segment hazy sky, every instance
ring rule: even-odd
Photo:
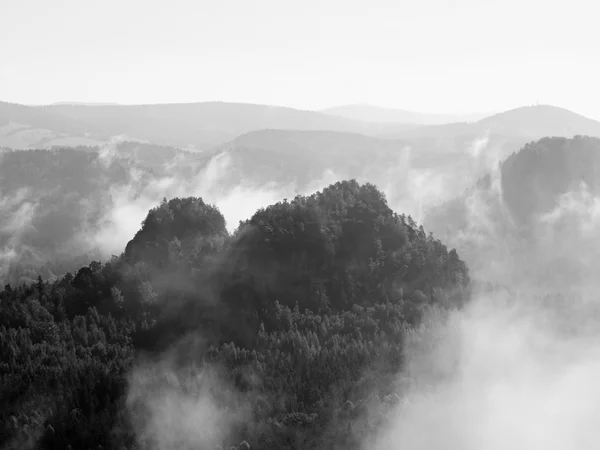
[[[0,0],[0,100],[29,104],[41,104],[59,101],[93,101],[127,103],[155,103],[217,100],[274,104],[313,109],[351,103],[365,103],[428,112],[471,112],[503,110],[536,102],[559,105],[600,120],[600,44],[599,9],[593,0],[362,0],[92,0]]]

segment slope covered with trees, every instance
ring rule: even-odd
[[[426,227],[459,249],[471,267],[480,274],[490,270],[491,261],[509,273],[507,281],[523,277],[540,281],[540,285],[567,285],[583,276],[591,276],[590,269],[594,264],[582,255],[597,254],[597,199],[600,192],[598,181],[600,173],[600,139],[595,137],[576,136],[572,138],[552,137],[528,143],[519,152],[515,152],[460,196],[431,211],[424,221]]]
[[[530,225],[539,216],[552,211],[559,203],[562,196],[571,192],[580,190],[583,184],[590,194],[595,195],[600,192],[598,181],[600,173],[600,139],[595,137],[577,136],[571,138],[556,137],[544,138],[524,145],[522,149],[509,155],[494,171],[486,174],[459,198],[452,201],[447,207],[461,203],[476,193],[484,194],[497,193],[500,201],[506,208],[515,224],[521,226]],[[437,211],[436,216],[441,213],[447,216],[449,221],[462,218],[459,210]]]
[[[199,198],[171,199],[151,210],[142,226],[121,255],[106,263],[95,262],[52,283],[41,280],[29,285],[7,286],[0,294],[0,440],[6,448],[156,448],[310,448],[358,448],[363,437],[383,423],[385,410],[402,399],[404,387],[396,382],[403,369],[403,342],[426,310],[459,307],[469,296],[469,271],[454,250],[449,250],[409,217],[393,213],[376,187],[352,181],[337,183],[313,195],[282,202],[258,211],[230,236],[218,209]]]
[[[212,159],[225,153],[231,161],[227,176],[221,181],[231,186],[245,179],[250,183],[257,184],[268,180],[281,184],[294,183],[300,190],[313,182],[322,179],[325,172],[330,171],[341,175],[345,179],[357,178],[366,175],[371,175],[368,179],[375,179],[376,173],[387,167],[398,165],[408,145],[408,142],[380,139],[359,134],[330,131],[262,130],[244,134],[203,157],[205,165]]]
[[[105,160],[96,152],[92,152],[87,148],[64,148],[51,151],[40,150],[3,152],[0,156],[0,257],[0,281],[15,283],[28,280],[33,282],[39,272],[50,278],[55,273],[63,273],[91,260],[101,254],[92,237],[101,224],[104,215],[111,205],[110,188],[116,189],[132,183],[131,176],[132,165],[126,161],[117,159]]]
[[[109,257],[113,252],[118,254],[139,225],[148,209],[165,195],[174,197],[173,190],[185,191],[184,183],[192,184],[200,169],[192,164],[194,155],[174,148],[126,141],[103,147],[79,147],[71,148],[57,147],[51,150],[3,151],[0,155],[0,283],[33,282],[39,273],[46,279],[62,275],[96,259]]]
[[[503,162],[501,171],[503,198],[516,221],[520,223],[528,223],[537,216],[549,212],[558,205],[560,197],[570,192],[579,190],[582,182],[593,196],[600,193],[600,139],[591,137],[577,136],[571,139],[555,137],[542,139],[528,144],[518,153],[514,153]]]
[[[419,218],[422,205],[458,194],[484,173],[494,155],[497,151],[492,142],[470,136],[454,144],[448,140],[416,141],[380,138],[354,133],[327,131],[259,130],[242,135],[210,152],[182,160],[196,171],[224,164],[228,165],[223,175],[214,183],[225,191],[243,187],[267,186],[267,189],[277,189],[289,196],[310,193],[338,179],[353,179],[375,183],[385,191],[391,204]],[[182,163],[180,173],[186,177],[192,176]],[[438,191],[441,185],[445,186],[443,192]]]

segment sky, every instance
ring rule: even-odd
[[[431,113],[462,113],[499,111],[536,103],[560,106],[600,120],[600,60],[597,56],[600,34],[597,19],[600,7],[590,0],[501,0],[296,0],[0,0],[0,100],[26,104],[46,104],[59,101],[110,102],[133,104],[210,101],[216,100],[281,105],[304,109],[317,109],[359,103]]]

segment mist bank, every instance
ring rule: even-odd
[[[406,352],[408,361],[404,376],[413,380],[405,401],[388,413],[385,423],[378,431],[365,439],[363,448],[395,448],[426,449],[446,447],[458,447],[466,449],[499,449],[503,448],[562,449],[593,446],[598,438],[596,429],[590,426],[598,412],[595,379],[600,368],[597,361],[600,350],[598,330],[599,311],[597,296],[589,292],[584,297],[547,301],[533,293],[519,295],[497,292],[476,296],[466,309],[443,316],[430,316],[417,331],[409,334]]]

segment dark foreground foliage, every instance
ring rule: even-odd
[[[403,365],[403,339],[427,308],[458,307],[468,296],[469,272],[460,258],[407,217],[394,214],[377,188],[352,181],[336,184],[312,196],[282,202],[259,211],[229,236],[219,210],[197,198],[173,199],[152,210],[122,256],[106,263],[95,262],[52,283],[42,281],[17,287],[6,286],[0,294],[0,441],[3,448],[99,449],[252,448],[357,448],[364,436],[378,426],[386,409],[402,398],[398,381]]]

